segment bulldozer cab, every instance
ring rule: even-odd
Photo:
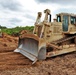
[[[60,13],[58,14],[57,15],[57,22],[61,22],[62,24],[62,31],[65,32],[76,32],[76,15],[74,14],[64,13]]]
[[[68,15],[60,14],[58,15],[57,16],[57,22],[62,22],[62,28],[64,32],[67,31],[68,31],[69,20],[69,16]]]

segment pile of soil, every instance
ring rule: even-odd
[[[0,43],[1,41],[0,46],[0,75],[76,75],[76,52],[75,52],[68,54],[59,56],[52,58],[47,58],[46,60],[42,61],[37,61],[36,64],[32,65],[32,61],[31,61],[27,58],[21,54],[19,53],[14,53],[13,50],[17,47],[18,43],[18,38],[16,37],[14,37],[7,35],[2,38],[0,38]],[[5,44],[7,45],[4,45]]]
[[[5,33],[3,33],[3,35],[0,39],[0,52],[13,50],[16,49],[16,48],[18,44],[18,37],[14,37],[9,35]]]

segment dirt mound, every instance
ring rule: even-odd
[[[14,53],[13,50],[17,47],[18,43],[18,37],[13,37],[6,34],[5,33],[3,38],[0,38],[0,75],[76,75],[76,52],[70,54],[59,56],[53,58],[49,58],[43,61],[38,61],[36,64],[32,65],[32,62],[30,60],[19,53]]]
[[[18,37],[14,37],[7,34],[3,33],[3,37],[1,38],[0,39],[0,52],[7,51],[11,50],[12,48],[12,50],[16,48],[18,44]]]

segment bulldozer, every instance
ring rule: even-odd
[[[43,21],[41,22],[42,13],[40,12],[38,12],[38,13],[34,28],[33,33],[26,33],[19,36],[19,41],[18,48],[14,50],[14,52],[18,52],[22,54],[28,58],[32,61],[34,62],[31,64],[33,64],[38,60],[44,60],[49,57],[52,57],[68,53],[73,52],[75,52],[76,50],[76,15],[71,13],[62,13],[56,14],[56,19],[53,19],[53,23],[51,20],[51,11],[49,9],[45,9],[47,10],[44,10],[45,16]]]

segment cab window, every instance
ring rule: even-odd
[[[61,16],[57,16],[57,22],[61,22]]]
[[[75,24],[76,22],[76,17],[71,16],[71,24]]]

